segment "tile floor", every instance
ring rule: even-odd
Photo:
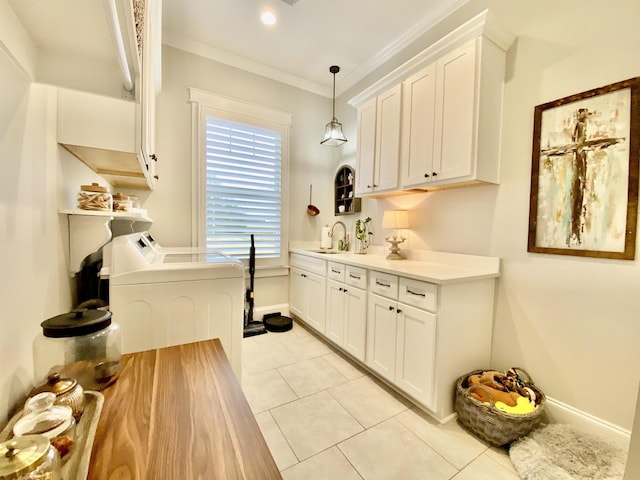
[[[285,480],[303,479],[308,480],[393,479],[518,480],[506,451],[491,447],[467,433],[454,421],[441,425],[298,324],[290,332],[270,333],[243,339],[243,372],[242,387],[275,460]]]

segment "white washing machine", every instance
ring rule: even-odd
[[[104,268],[101,274],[109,277],[109,304],[114,320],[121,326],[122,352],[129,353],[214,338],[219,338],[235,373],[240,379],[241,365],[241,342],[243,334],[244,288],[244,267],[241,261],[217,252],[203,252],[188,247],[163,249],[159,246],[154,247],[149,241],[147,231],[115,237],[104,249]]]

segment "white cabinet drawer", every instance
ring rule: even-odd
[[[397,276],[375,271],[370,271],[370,279],[369,286],[370,292],[374,293],[396,300],[398,295],[398,278]]]
[[[327,277],[330,279],[341,282],[344,282],[345,278],[346,265],[334,262],[329,262],[328,264]]]
[[[346,268],[346,272],[345,283],[363,289],[367,289],[367,271],[366,269],[348,265]]]
[[[399,291],[398,298],[399,302],[413,306],[422,309],[436,312],[437,285],[421,281],[404,278],[400,278],[399,283]]]
[[[290,256],[290,265],[296,267],[318,274],[323,276],[326,275],[326,261],[324,260],[309,256],[292,253]]]

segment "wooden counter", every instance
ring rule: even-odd
[[[219,341],[215,339],[183,345],[124,355],[119,379],[103,391],[105,401],[94,441],[88,478],[93,480],[114,479],[147,480],[233,479],[265,480],[282,478]]]

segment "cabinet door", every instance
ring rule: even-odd
[[[439,59],[437,65],[436,119],[435,129],[434,170],[438,175],[433,181],[440,181],[472,175],[475,161],[474,148],[476,144],[475,126],[476,84],[476,39]]]
[[[401,83],[377,97],[376,108],[376,141],[374,169],[374,191],[377,192],[398,189],[398,173],[400,150],[400,139],[401,103],[402,94]]]
[[[296,315],[305,321],[304,315],[305,301],[305,286],[303,273],[299,268],[292,267],[290,271],[290,287],[289,308],[291,313]]]
[[[326,281],[325,277],[309,273],[305,273],[305,312],[305,321],[312,327],[324,334],[325,328],[326,296]]]
[[[325,335],[339,346],[343,346],[344,342],[345,326],[345,304],[346,298],[344,284],[336,281],[329,280],[327,283],[327,311],[325,331]]]
[[[160,88],[161,76],[161,21],[162,1],[158,0],[146,1],[143,32],[144,38],[142,60],[140,97],[141,119],[140,143],[148,179],[153,189],[158,179],[155,137],[156,117],[156,96]]]
[[[397,352],[395,376],[395,382],[398,387],[410,394],[429,408],[433,408],[433,401],[435,370],[435,352],[436,318],[434,314],[402,304],[398,304]]]
[[[367,347],[366,362],[369,367],[387,379],[393,382],[395,375],[396,353],[396,341],[397,323],[396,302],[384,298],[374,294],[369,294],[368,305],[367,332]]]
[[[436,63],[433,63],[404,81],[402,85],[403,91],[403,119],[401,165],[401,181],[402,187],[410,187],[424,184],[431,181],[433,173],[434,137],[436,114]]]
[[[345,311],[345,315],[346,321],[345,330],[344,346],[345,350],[359,360],[365,362],[367,318],[367,295],[365,291],[354,287],[345,286],[346,293],[342,296],[346,298]]]
[[[355,184],[356,195],[371,193],[373,188],[375,152],[376,130],[376,99],[374,98],[359,108],[357,118],[358,126],[356,175]]]

